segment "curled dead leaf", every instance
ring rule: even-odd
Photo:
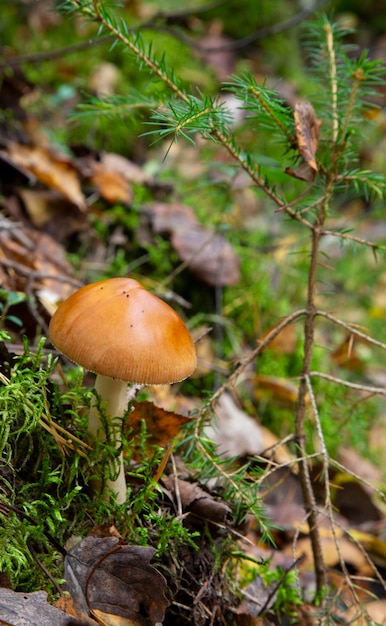
[[[58,153],[44,147],[22,145],[15,142],[8,142],[7,147],[7,152],[9,159],[17,165],[36,177],[39,181],[48,187],[57,191],[75,205],[82,211],[86,211],[87,207],[85,198],[81,189],[81,185],[78,173],[71,160],[64,155]]]
[[[316,153],[318,145],[321,120],[317,119],[315,112],[312,106],[309,102],[305,101],[296,103],[294,109],[295,133],[296,146],[302,161],[296,169],[287,168],[285,172],[294,177],[312,183],[318,171],[316,159]]]
[[[171,501],[175,503],[176,497],[180,501],[183,512],[190,512],[195,516],[204,520],[224,524],[228,524],[232,523],[232,513],[230,507],[224,502],[216,499],[197,484],[178,479],[174,476],[169,476],[161,479],[160,484],[163,488]]]
[[[134,410],[130,413],[125,427],[131,430],[132,434],[137,435],[140,433],[142,419],[146,424],[146,429],[149,436],[148,440],[148,444],[152,445],[165,446],[179,433],[182,426],[193,419],[171,411],[168,411],[158,407],[149,401],[133,402]]]
[[[65,561],[65,576],[77,610],[97,617],[99,623],[118,623],[134,626],[154,626],[162,622],[168,602],[165,597],[166,579],[149,563],[156,551],[150,547],[122,545],[116,537],[108,537],[102,538],[88,537],[74,546],[67,554]]]

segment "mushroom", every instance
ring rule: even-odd
[[[53,345],[71,360],[96,374],[95,390],[104,404],[109,426],[112,417],[123,417],[128,404],[127,383],[143,384],[167,384],[183,380],[192,374],[196,366],[196,352],[190,333],[181,318],[169,305],[146,289],[136,280],[129,278],[112,278],[88,285],[78,290],[62,303],[52,317],[49,327],[49,335]],[[116,479],[106,483],[115,492],[118,503],[123,503],[126,498],[126,483],[122,451],[118,458],[120,470]],[[90,434],[94,439],[105,438],[101,417],[95,402],[90,409],[88,428]],[[121,446],[120,434],[116,436],[117,449]]]

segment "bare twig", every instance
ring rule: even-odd
[[[299,475],[310,534],[316,580],[316,593],[321,597],[327,583],[326,570],[318,525],[317,507],[308,464],[304,459],[307,455],[304,432],[306,416],[308,385],[307,381],[309,376],[314,344],[314,330],[316,311],[315,303],[318,257],[321,232],[321,227],[324,217],[323,207],[319,207],[318,223],[312,231],[312,238],[310,260],[308,275],[307,306],[304,327],[304,351],[302,371],[295,411],[295,433],[297,440],[297,455],[299,459]]]
[[[106,44],[111,44],[112,40],[112,36],[107,36],[80,42],[69,45],[58,49],[35,53],[16,56],[12,57],[8,57],[4,60],[0,61],[0,69],[8,68],[16,68],[27,63],[36,64],[54,60],[72,54],[98,46],[102,46]]]
[[[286,327],[290,325],[302,317],[304,317],[306,313],[306,309],[300,309],[287,316],[268,333],[263,340],[259,342],[256,348],[247,356],[243,359],[233,373],[228,378],[221,387],[217,389],[210,399],[210,403],[212,406],[225,390],[233,387],[240,375],[256,358],[260,352],[269,345],[278,334]]]
[[[378,250],[385,247],[380,244],[358,237],[350,234],[332,230],[328,229],[323,229],[323,236],[329,235],[345,241],[349,241],[363,245],[374,250]]]
[[[368,343],[378,347],[386,351],[386,344],[380,341],[375,339],[369,335],[360,331],[352,324],[343,321],[331,314],[321,310],[317,310],[315,313],[316,316],[320,316],[325,318],[337,325],[342,327],[346,329],[351,334],[363,340]]]
[[[386,396],[386,388],[381,387],[369,386],[357,383],[353,383],[337,377],[320,372],[314,371],[310,371],[309,374],[310,377],[318,377],[343,386],[360,391],[363,391],[372,394],[382,395]]]

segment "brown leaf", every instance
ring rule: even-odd
[[[296,103],[294,109],[295,131],[296,147],[302,159],[302,163],[293,170],[287,167],[286,172],[292,176],[312,183],[318,171],[316,159],[316,151],[317,151],[321,121],[316,118],[315,112],[311,104],[305,101]]]
[[[129,204],[133,201],[133,193],[131,185],[122,173],[109,169],[101,163],[94,161],[93,164],[93,170],[90,181],[97,189],[103,199],[112,204],[118,203]]]
[[[36,227],[54,236],[56,240],[62,241],[74,233],[83,230],[88,226],[87,217],[85,213],[81,213],[75,206],[55,190],[51,189],[19,189],[18,193],[22,200],[31,222]]]
[[[153,626],[163,621],[165,608],[169,605],[165,596],[166,582],[164,578],[149,562],[156,551],[150,547],[122,545],[116,537],[97,538],[87,537],[68,552],[65,561],[65,574],[72,597],[78,610],[86,614],[90,609],[91,614],[108,623],[118,623],[133,626]]]
[[[338,548],[336,542],[331,530],[321,531],[321,545],[325,563],[327,567],[337,567],[340,563],[340,557],[346,563],[365,575],[370,575],[370,569],[363,551],[347,538],[343,536],[338,536]],[[304,537],[299,540],[296,545],[295,552],[296,557],[304,556],[304,566],[310,566],[313,562],[311,544],[308,537]],[[284,551],[287,555],[293,554],[294,547],[292,545],[285,548]],[[335,528],[335,534],[339,534]]]
[[[352,524],[356,525],[378,520],[382,520],[382,512],[372,500],[371,496],[363,485],[350,474],[342,472],[337,472],[332,478],[333,483],[332,496],[334,507]]]
[[[57,191],[84,212],[87,208],[85,198],[82,192],[78,174],[71,160],[65,156],[44,147],[30,146],[23,145],[13,142],[9,142],[7,146],[8,157],[18,166],[24,169],[35,176],[39,181],[48,187]]]
[[[146,422],[147,433],[149,434],[148,443],[153,445],[166,446],[179,432],[182,425],[192,420],[192,418],[186,417],[177,413],[165,410],[156,406],[150,401],[133,402],[134,409],[129,415],[126,425],[127,429],[132,429],[135,436],[140,433],[142,419]]]
[[[72,598],[69,594],[62,594],[59,598],[55,603],[55,607],[67,615],[72,617],[77,618],[79,626],[94,626],[98,623],[95,620],[88,616],[77,611]]]
[[[165,233],[169,234],[180,228],[187,229],[198,225],[198,221],[192,208],[188,206],[175,202],[173,203],[153,202],[146,208],[149,213],[153,230],[157,233]]]
[[[105,168],[109,170],[122,175],[128,182],[140,185],[153,185],[155,180],[141,167],[135,163],[116,153],[102,153],[100,157],[100,161]]]
[[[198,224],[193,225],[189,228],[180,228],[174,231],[171,238],[171,242],[181,259],[186,262],[190,270],[199,278],[210,285],[216,286],[223,285],[235,285],[240,279],[239,260],[231,245],[227,240]]]
[[[166,491],[169,497],[173,502],[177,498],[180,500],[183,512],[189,512],[200,518],[217,523],[228,524],[232,523],[232,512],[228,505],[222,501],[215,500],[211,494],[203,490],[198,484],[185,481],[178,479],[174,476],[169,476],[161,479],[160,484]]]
[[[30,287],[52,291],[57,301],[67,298],[73,292],[73,284],[67,283],[65,278],[73,275],[71,266],[65,256],[65,249],[54,238],[47,234],[30,228],[16,227],[12,229],[12,221],[6,220],[8,227],[0,230],[0,267],[3,262],[6,272],[6,279],[1,285],[12,291],[24,291],[28,283],[27,276],[31,274]],[[33,277],[35,272],[39,274]],[[11,267],[14,262],[15,268]],[[54,279],[57,275],[59,280]]]
[[[296,325],[292,324],[285,327],[276,335],[272,341],[268,344],[267,349],[272,350],[280,354],[294,354],[296,349],[297,343],[297,337],[296,333],[295,326]],[[269,333],[275,329],[275,325],[266,331],[258,337],[257,343],[263,342]]]
[[[366,341],[351,334],[344,338],[344,339],[334,350],[331,354],[331,357],[335,364],[350,371],[354,371],[363,374],[366,368],[366,363],[369,352],[368,347],[369,345]]]
[[[268,399],[273,402],[282,406],[292,406],[297,402],[298,386],[287,379],[268,375],[257,374],[253,376],[252,380],[254,387],[254,396],[257,400]]]

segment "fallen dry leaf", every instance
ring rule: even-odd
[[[3,263],[6,277],[2,285],[10,291],[25,291],[27,283],[30,288],[50,290],[55,294],[58,300],[67,298],[74,290],[74,286],[71,282],[73,273],[71,266],[66,258],[64,247],[48,234],[20,225],[16,228],[12,228],[12,222],[8,222],[8,227],[0,230],[0,267]],[[70,280],[66,283],[67,276]]]
[[[344,340],[335,348],[331,354],[331,358],[335,364],[350,371],[352,371],[363,374],[365,371],[369,355],[369,343],[362,339],[355,337],[350,334],[344,338]]]
[[[147,441],[151,445],[166,446],[180,431],[182,425],[193,419],[174,412],[165,410],[156,406],[150,401],[133,402],[134,410],[129,414],[125,428],[133,432],[130,436],[139,434],[141,430],[141,423],[144,419],[149,437]]]
[[[121,203],[126,204],[130,204],[133,199],[133,191],[131,186],[126,177],[120,172],[109,169],[103,164],[94,161],[92,165],[92,173],[90,179],[91,183],[95,186],[102,198],[111,204]]]
[[[363,608],[356,612],[357,616],[354,622],[353,608],[346,616],[347,622],[354,626],[369,626],[369,618],[372,624],[377,624],[377,626],[386,625],[386,599],[380,599],[364,604]]]
[[[204,429],[205,435],[218,444],[217,453],[224,458],[267,455],[265,457],[280,463],[287,463],[291,461],[291,457],[285,445],[281,444],[278,438],[260,424],[256,418],[250,416],[237,405],[230,393],[224,391],[219,398],[214,408],[216,419],[211,421]]]
[[[381,485],[383,475],[383,471],[368,459],[365,458],[352,448],[347,448],[341,447],[338,451],[338,461],[347,471],[347,473],[353,473],[358,477],[363,479],[372,485]],[[368,490],[363,484],[363,488],[368,491]]]
[[[240,279],[240,265],[239,260],[230,243],[223,237],[207,229],[199,223],[193,210],[188,206],[177,203],[171,203],[153,202],[146,207],[146,211],[150,218],[151,226],[154,232],[171,235],[171,242],[182,261],[186,262],[189,268],[198,278],[211,285],[235,285]]]
[[[355,525],[381,520],[383,516],[382,512],[374,503],[368,489],[350,474],[343,472],[337,472],[331,476],[332,485],[331,490],[332,499],[334,506],[351,524]]]
[[[153,202],[146,207],[146,211],[149,215],[154,232],[162,234],[169,234],[180,228],[187,229],[197,225],[198,221],[192,207],[175,202],[170,203],[158,202]]]
[[[18,193],[22,200],[31,222],[36,228],[41,229],[45,232],[54,236],[56,240],[62,241],[74,233],[83,230],[88,227],[87,216],[79,211],[69,200],[65,198],[54,189],[25,189],[19,188]]]
[[[292,406],[297,402],[298,386],[286,379],[278,377],[260,374],[257,374],[252,377],[253,391],[255,399],[259,400],[267,398],[277,404],[287,406]]]
[[[197,224],[198,225],[191,225],[188,229],[179,228],[174,231],[171,237],[171,242],[182,261],[186,262],[190,270],[199,278],[210,285],[215,286],[236,285],[240,279],[240,265],[239,260],[230,243],[221,236],[214,233]]]
[[[7,143],[7,153],[9,158],[18,166],[24,169],[35,176],[39,181],[48,187],[54,189],[60,193],[82,211],[86,211],[87,205],[82,191],[78,174],[71,160],[65,156],[57,153],[44,147],[22,145],[14,142]]]
[[[372,568],[370,567],[364,554],[355,544],[346,537],[342,536],[342,534],[336,527],[335,531],[338,535],[337,544],[331,530],[322,529],[320,532],[321,545],[324,559],[326,566],[330,568],[339,567],[341,557],[345,564],[355,568],[355,570],[365,576],[372,576]],[[291,545],[285,548],[284,551],[289,556],[294,553],[298,557],[302,556],[304,559],[304,566],[312,567],[313,561],[312,551],[309,537],[303,537],[297,543],[295,548]]]
[[[165,608],[169,605],[165,596],[166,582],[164,578],[149,562],[156,551],[150,547],[122,545],[116,537],[95,538],[87,537],[72,548],[65,557],[65,577],[77,610],[87,615],[89,612],[99,620],[103,619],[104,623],[118,623],[124,626],[154,626],[163,621]]]
[[[170,476],[161,478],[160,484],[171,501],[176,504],[176,510],[178,510],[177,504],[177,500],[180,502],[183,513],[190,512],[195,516],[204,520],[224,524],[230,524],[232,521],[232,513],[230,508],[225,502],[217,500],[209,493],[205,491],[198,484],[185,481],[178,479],[174,476]]]
[[[140,185],[146,185],[150,186],[154,184],[154,180],[142,167],[120,155],[115,153],[101,153],[100,160],[101,164],[108,170],[122,175],[128,182]]]

